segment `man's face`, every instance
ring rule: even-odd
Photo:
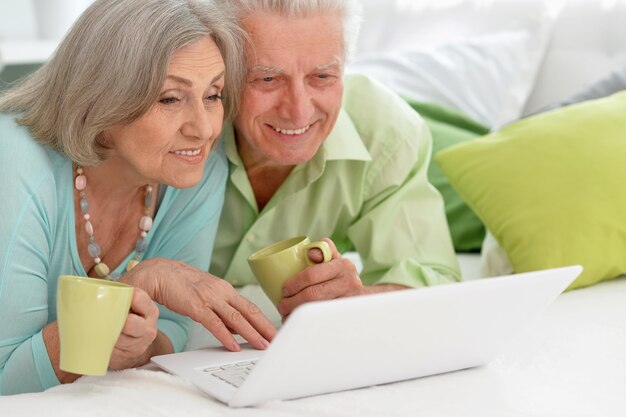
[[[342,80],[344,49],[342,19],[338,13],[324,14],[303,18],[286,17],[279,14],[258,13],[243,21],[243,26],[251,37],[256,50],[248,53],[249,72],[239,112],[234,122],[240,155],[247,169],[258,167],[292,166],[310,160],[333,128],[341,107],[343,84]]]

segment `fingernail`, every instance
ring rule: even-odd
[[[264,348],[265,348],[269,347],[270,343],[265,339],[263,339],[265,338],[261,339],[261,343]]]

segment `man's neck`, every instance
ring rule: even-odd
[[[287,178],[295,166],[293,165],[280,165],[275,162],[263,157],[256,150],[249,148],[247,142],[237,137],[237,133],[235,131],[235,141],[238,153],[243,164],[255,198],[259,212],[264,208]]]
[[[259,212],[264,208],[287,178],[294,167],[292,166],[265,166],[249,169],[247,169],[247,175],[254,194]]]

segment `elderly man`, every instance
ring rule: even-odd
[[[453,282],[460,276],[444,213],[442,198],[427,180],[426,174],[431,155],[431,136],[422,119],[398,97],[377,83],[362,76],[343,77],[344,65],[358,26],[358,6],[354,1],[332,0],[223,0],[224,7],[232,7],[252,43],[247,52],[248,78],[241,97],[241,107],[232,125],[225,125],[223,139],[230,166],[225,205],[222,213],[210,272],[236,285],[256,283],[245,259],[254,251],[276,241],[298,235],[306,235],[316,240],[326,236],[333,251],[331,262],[314,265],[285,283],[278,310],[284,317],[303,302]],[[353,263],[342,257],[340,253],[356,250],[364,263],[359,275]],[[312,250],[309,256],[315,260],[317,254]]]

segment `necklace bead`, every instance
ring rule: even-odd
[[[140,262],[137,260],[133,259],[129,261],[127,265],[126,270],[129,271],[136,266]]]
[[[95,239],[93,225],[90,220],[89,209],[89,204],[86,195],[85,190],[87,186],[87,180],[83,168],[79,166],[76,170],[77,175],[74,181],[74,185],[80,196],[80,209],[85,221],[84,229],[88,237],[88,242],[87,249],[89,254],[94,260],[95,265],[94,271],[100,278],[113,279],[110,269],[101,259],[101,249]],[[134,248],[135,254],[125,267],[128,272],[140,262],[147,247],[147,235],[153,224],[153,220],[149,213],[153,202],[153,187],[149,184],[145,186],[144,207],[144,214],[139,220],[138,225],[141,232]]]
[[[78,175],[75,180],[75,187],[78,191],[82,191],[86,188],[87,182],[86,178],[85,176],[81,174],[82,175]]]
[[[106,277],[109,275],[110,271],[107,265],[106,264],[101,262],[102,263],[98,263],[95,267],[95,271],[98,276],[102,278]]]
[[[152,225],[152,218],[148,216],[142,216],[139,222],[139,228],[143,231],[147,232],[151,229]]]

